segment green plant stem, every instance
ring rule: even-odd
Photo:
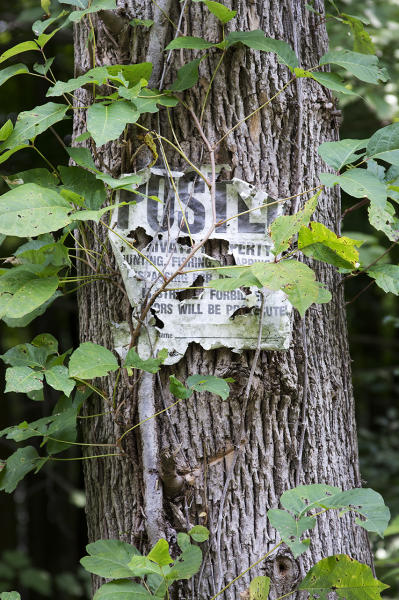
[[[230,129],[213,145],[215,149],[226,137],[247,120],[253,116],[258,112],[264,108],[269,104],[285,90],[292,82],[296,80],[296,77],[292,77],[289,81],[268,100],[253,111],[248,115],[242,119],[234,126]]]
[[[100,223],[119,238],[130,248],[136,252],[154,268],[162,277],[165,281],[165,277],[161,270],[146,256],[125,238],[101,220],[100,219]]]
[[[123,438],[129,433],[142,425],[146,422],[162,414],[175,406],[180,403],[184,399],[178,399],[178,400],[160,411],[150,416],[133,426],[123,433],[117,441],[116,444],[119,445]]]
[[[282,599],[287,597],[297,592],[299,590],[294,590],[290,592],[287,592],[289,593],[283,595],[283,596],[278,597],[276,600],[282,600]]]
[[[41,457],[37,460],[41,460],[43,458],[47,458],[47,460],[60,461],[76,461],[87,460],[91,459],[102,458],[110,456],[123,456],[119,453],[110,453],[108,454],[94,455],[82,457],[70,458],[63,458],[45,457]]]
[[[60,181],[60,177],[58,171],[54,165],[48,160],[34,144],[33,144],[29,146],[29,147],[34,149],[39,155],[46,163],[50,168],[52,171],[58,178]]]
[[[78,415],[77,418],[80,419],[85,419],[94,418],[107,415],[112,414],[109,410],[108,412],[106,412],[90,415],[81,415],[83,416]]]
[[[119,379],[121,375],[121,367],[118,371],[115,382],[113,390],[112,401],[113,408],[116,409],[116,395],[117,385],[119,381]]]
[[[152,132],[158,137],[167,143],[184,159],[187,164],[191,166],[194,171],[202,178],[208,187],[210,187],[210,182],[198,168],[194,165],[183,151],[177,146],[167,138],[158,134],[157,132]],[[151,130],[138,123],[134,123],[134,125],[147,132],[150,132]]]
[[[210,599],[210,600],[214,600],[228,589],[238,580],[242,577],[249,571],[263,561],[277,549],[283,542],[281,541],[254,563],[249,566],[246,570],[242,572],[235,578],[226,585],[226,586]]]
[[[85,380],[83,380],[77,377],[72,377],[77,381],[85,385],[91,389],[93,391],[98,394],[101,398],[108,403],[109,403],[109,401],[107,397],[97,388]]]

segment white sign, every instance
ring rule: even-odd
[[[152,308],[152,319],[141,333],[138,351],[143,357],[164,347],[168,349],[170,355],[165,364],[173,364],[182,358],[190,342],[196,342],[206,349],[228,347],[235,351],[256,348],[259,331],[259,321],[261,294],[257,288],[221,292],[209,287],[211,280],[219,277],[221,273],[214,268],[226,265],[249,265],[255,262],[273,260],[272,245],[267,233],[268,227],[278,214],[279,204],[263,207],[274,200],[240,179],[217,183],[216,198],[217,228],[210,238],[213,242],[212,257],[201,248],[156,300]],[[133,309],[133,322],[139,315],[143,302],[162,286],[163,280],[161,273],[168,278],[175,272],[191,252],[192,245],[202,240],[212,225],[212,210],[209,190],[204,181],[194,172],[172,172],[178,193],[177,197],[169,177],[160,169],[154,168],[148,171],[147,182],[137,189],[143,196],[124,191],[120,192],[120,202],[136,200],[136,204],[118,207],[114,212],[110,239]],[[288,349],[291,338],[292,308],[284,293],[264,289],[265,305],[261,341],[261,349],[280,350]],[[202,168],[203,173],[210,178],[209,168]],[[123,344],[119,335],[117,344],[120,350]],[[133,250],[124,240],[139,250]]]

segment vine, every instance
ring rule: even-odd
[[[8,326],[23,326],[41,314],[59,297],[95,281],[117,286],[126,295],[111,266],[106,240],[100,240],[101,252],[91,250],[87,241],[87,231],[95,236],[90,221],[110,232],[157,271],[157,278],[130,324],[131,334],[129,352],[119,361],[111,350],[89,341],[60,355],[57,340],[50,334],[37,335],[31,342],[12,347],[1,357],[6,365],[6,392],[26,393],[30,399],[42,400],[46,384],[61,394],[52,414],[30,423],[24,421],[0,431],[0,435],[19,443],[38,437],[46,453],[41,456],[33,445],[20,447],[1,466],[0,489],[10,493],[30,471],[38,472],[48,461],[101,459],[110,456],[125,460],[124,440],[131,432],[190,398],[193,393],[207,392],[228,400],[231,380],[200,374],[190,375],[183,384],[172,374],[169,387],[176,401],[124,430],[115,442],[85,444],[77,441],[77,419],[110,416],[116,420],[120,409],[116,402],[118,383],[142,372],[157,374],[168,355],[166,349],[143,359],[138,352],[138,341],[154,303],[163,292],[210,288],[226,292],[241,288],[258,288],[261,300],[258,341],[246,389],[232,463],[224,487],[215,534],[219,588],[221,580],[220,540],[224,503],[244,432],[246,411],[261,346],[265,289],[283,292],[302,318],[311,305],[330,302],[332,293],[316,280],[315,271],[301,260],[303,256],[337,267],[346,278],[367,275],[371,280],[386,292],[399,293],[399,265],[378,263],[399,241],[399,222],[391,201],[399,201],[399,122],[378,129],[368,140],[345,140],[323,143],[318,154],[334,172],[323,173],[312,188],[290,197],[275,200],[218,221],[216,206],[217,167],[215,155],[221,143],[245,122],[278,98],[287,88],[307,78],[337,93],[352,95],[356,93],[338,74],[322,70],[327,65],[341,68],[361,81],[376,84],[388,78],[371,49],[369,37],[360,21],[338,11],[325,15],[349,26],[355,37],[355,50],[329,50],[313,68],[303,69],[288,43],[266,37],[262,30],[225,33],[225,26],[237,13],[212,0],[200,0],[220,22],[222,34],[219,42],[179,34],[185,1],[174,38],[165,48],[168,56],[158,90],[148,87],[153,64],[96,66],[96,35],[92,15],[106,21],[106,11],[117,9],[115,0],[70,0],[67,4],[82,10],[63,10],[51,17],[48,1],[41,2],[48,19],[32,24],[36,39],[18,44],[0,55],[0,63],[26,52],[37,52],[42,62],[35,64],[32,72],[21,62],[0,70],[0,85],[16,75],[30,75],[47,81],[49,98],[63,97],[64,103],[51,101],[19,114],[15,125],[10,119],[0,128],[0,165],[21,149],[33,149],[47,166],[3,177],[11,190],[0,196],[0,236],[15,236],[24,240],[0,272],[0,316]],[[131,599],[170,598],[169,587],[176,581],[190,578],[201,569],[202,551],[196,544],[208,541],[209,531],[200,525],[176,537],[181,554],[172,559],[168,542],[161,538],[147,556],[142,556],[136,548],[118,540],[100,540],[87,547],[89,555],[81,560],[84,567],[90,572],[112,580],[96,591],[95,600],[114,600],[123,593]],[[192,247],[177,269],[168,275],[131,241],[120,235],[111,224],[110,211],[134,202],[118,202],[118,193],[123,190],[147,198],[139,189],[160,155],[179,204]],[[201,125],[214,79],[230,49],[240,44],[255,51],[273,53],[290,74],[288,80],[274,95],[230,128],[213,144],[207,137]],[[355,522],[366,530],[383,536],[390,514],[380,495],[369,489],[342,490],[319,484],[287,490],[280,499],[283,508],[268,510],[269,523],[277,530],[280,542],[210,599],[214,600],[284,543],[296,558],[309,549],[310,540],[302,535],[314,528],[317,516],[329,510],[351,511],[362,517]],[[247,213],[310,195],[296,214],[277,217],[269,228],[274,260],[243,266],[188,268],[190,261],[222,225]],[[367,205],[370,225],[385,234],[392,245],[369,265],[362,264],[358,250],[363,242],[340,235],[312,219],[324,189],[337,185],[357,201],[341,216]],[[99,169],[87,147],[65,147],[54,126],[78,110],[86,110],[87,131],[74,140],[76,144],[90,139],[97,164],[101,164],[96,148],[123,136],[125,144],[129,125],[143,132],[138,152],[149,149],[153,159],[147,169],[117,178]],[[378,598],[386,586],[374,578],[369,568],[344,555],[322,559],[309,572],[297,588],[278,600],[300,591],[323,598],[333,590],[342,598],[357,599],[366,588],[370,598]],[[212,223],[201,240],[194,242],[163,145],[171,147],[209,190]],[[52,71],[53,58],[46,55],[45,46],[61,28],[85,20],[90,31],[88,43],[92,68],[67,82],[58,81]],[[186,155],[172,127],[173,141],[138,122],[143,115],[165,108],[171,124],[170,111],[179,105],[185,108],[209,157],[210,175]],[[219,55],[198,115],[181,94],[198,83],[200,62],[211,52]],[[36,137],[50,129],[75,166],[55,167],[36,145]],[[165,74],[174,51],[197,51],[197,57],[181,66],[173,83],[164,90]],[[198,271],[213,275],[205,286],[170,287],[179,276]],[[265,576],[252,580],[246,597],[263,600],[269,597],[270,579]],[[79,415],[83,405],[92,394],[99,395],[107,410],[93,415]],[[54,456],[74,446],[91,447],[94,453],[80,458],[59,458]],[[115,383],[111,397],[91,381],[115,373]],[[91,92],[93,103],[83,108],[74,93],[82,86]],[[70,275],[77,260],[90,268],[91,275]],[[132,19],[131,27],[151,27],[154,22]],[[16,591],[0,594],[3,600],[18,600]],[[107,447],[114,451],[97,453],[93,450]]]

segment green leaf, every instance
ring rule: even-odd
[[[15,591],[11,591],[13,592],[4,592],[0,594],[0,600],[21,600],[21,597],[19,593]]]
[[[366,150],[366,155],[370,158],[377,158],[392,164],[399,166],[399,123],[397,122],[382,128],[375,132],[368,142]]]
[[[87,112],[87,129],[91,134],[97,146],[100,146],[112,140],[119,138],[123,131],[127,123],[135,123],[141,114],[128,102],[122,101],[106,106],[103,104],[95,104],[91,105]]]
[[[145,556],[136,555],[132,557],[128,565],[131,572],[130,576],[138,577],[142,577],[146,575],[154,574],[159,575],[163,573],[160,567]]]
[[[43,373],[32,369],[28,367],[21,367],[14,367],[6,369],[6,384],[5,393],[11,392],[26,393],[35,390],[40,390],[43,386]]]
[[[177,49],[207,49],[215,46],[215,44],[201,38],[189,36],[182,36],[176,38],[171,42],[168,45],[165,49],[165,51]]]
[[[209,285],[214,288],[223,291],[230,291],[240,287],[248,287],[255,286],[259,288],[263,286],[247,266],[241,269],[238,268],[233,270],[221,269],[218,273],[223,276],[229,274],[232,276],[228,277],[223,277],[218,279],[214,279],[209,282]]]
[[[40,49],[36,42],[32,41],[27,41],[20,43],[4,52],[4,53],[0,55],[0,64],[9,58],[10,58],[24,52],[31,51],[39,51]]]
[[[129,23],[130,24],[134,27],[139,26],[143,26],[147,28],[151,27],[154,23],[154,21],[150,19],[140,19],[134,18],[136,19],[132,19]]]
[[[75,381],[69,377],[68,373],[68,369],[64,366],[55,366],[50,369],[45,371],[45,377],[48,384],[53,388],[57,390],[62,391],[68,398],[75,386]]]
[[[331,297],[328,291],[325,291],[315,279],[315,272],[303,263],[295,260],[286,260],[275,263],[256,263],[251,266],[251,270],[260,282],[262,286],[274,290],[281,289],[287,296],[291,303],[299,312],[302,318],[307,310],[313,303],[321,303],[329,301]],[[319,293],[322,288],[324,293]]]
[[[196,525],[190,529],[188,533],[192,538],[195,541],[200,543],[205,541],[209,539],[210,532],[209,531],[206,527],[200,525]]]
[[[133,174],[129,175],[123,175],[119,178],[113,178],[112,176],[102,173],[95,176],[112,189],[127,189],[129,192],[135,189],[144,182],[144,177],[140,175]]]
[[[37,308],[23,316],[19,318],[15,318],[4,316],[3,319],[7,326],[12,328],[17,327],[24,327],[30,323],[39,316],[41,316],[54,301],[57,298],[62,295],[60,291],[56,291],[54,295],[45,302]],[[1,299],[0,304],[1,306]]]
[[[35,184],[23,184],[7,192],[0,197],[0,232],[19,237],[34,237],[44,233],[58,230],[71,222],[69,215],[72,209],[71,205],[54,190],[43,188]]]
[[[34,168],[7,176],[6,182],[11,189],[16,186],[28,183],[34,183],[41,186],[55,189],[59,182],[58,177],[45,168]]]
[[[345,139],[335,142],[326,142],[321,144],[318,149],[318,153],[325,162],[339,172],[345,165],[355,162],[361,158],[362,154],[356,154],[357,151],[366,147],[368,140]]]
[[[297,234],[301,227],[308,224],[312,215],[316,209],[319,196],[320,196],[321,190],[306,202],[304,208],[293,215],[277,217],[270,227],[270,234],[274,244],[273,253],[277,255],[289,248],[290,245],[295,234]]]
[[[328,173],[320,173],[320,180],[323,184],[331,187],[332,185],[339,184],[343,190],[353,197],[360,198],[366,197],[380,209],[385,207],[387,195],[386,185],[376,177],[365,169],[353,168],[345,172],[341,175],[335,175]]]
[[[379,62],[377,56],[373,55],[363,54],[343,49],[345,50],[336,50],[328,52],[321,58],[320,65],[333,64],[343,67],[349,72],[362,81],[378,85],[379,81],[385,82],[387,78],[383,70],[379,66]]]
[[[37,35],[41,34],[53,24],[58,20],[67,15],[69,11],[63,10],[55,16],[42,20],[39,19],[34,22],[32,26],[32,31]],[[66,1],[62,3],[67,3]]]
[[[344,600],[376,600],[381,598],[380,593],[389,587],[374,578],[371,569],[366,565],[360,563],[344,554],[329,557],[321,560],[313,567],[310,570],[299,586],[298,590],[305,590],[310,594],[310,598],[319,598],[319,600],[327,600],[330,594],[334,591],[337,598]]]
[[[298,60],[293,50],[286,42],[266,37],[262,30],[252,30],[254,31],[242,32],[233,32],[228,35],[226,39],[227,43],[227,47],[229,47],[240,42],[250,48],[267,52],[272,52],[276,54],[279,62],[287,66],[291,69],[298,67]]]
[[[330,230],[322,224],[317,222],[311,222],[310,228],[302,227],[299,233],[298,240],[298,247],[305,256],[313,257],[317,260],[334,265],[339,268],[353,269],[359,266],[359,254],[356,248],[361,246],[363,242],[346,237],[338,237],[334,232]]]
[[[48,355],[45,349],[36,347],[30,344],[20,344],[13,347],[4,354],[0,356],[3,362],[12,366],[44,367]]]
[[[42,437],[46,432],[48,423],[52,421],[54,417],[52,416],[48,416],[29,423],[25,420],[16,426],[12,426],[0,431],[0,437],[6,436],[7,439],[11,439],[18,443],[34,437]]]
[[[161,538],[152,549],[148,555],[147,558],[160,566],[166,566],[174,562],[169,552],[169,544],[165,539]]]
[[[134,348],[132,348],[128,351],[123,367],[129,369],[136,368],[145,371],[149,373],[157,373],[160,369],[165,359],[163,358],[157,358],[141,359]]]
[[[46,277],[39,277],[34,273],[24,270],[23,266],[7,270],[0,278],[0,318],[20,318],[36,309],[52,297],[58,286],[58,278],[54,276]]]
[[[253,579],[250,583],[249,589],[250,597],[249,595],[250,600],[268,600],[270,587],[270,578],[266,576],[258,576]]]
[[[237,11],[228,9],[227,7],[220,3],[212,0],[192,0],[198,2],[202,2],[206,5],[210,12],[216,16],[223,24],[227,23],[237,15]]]
[[[174,91],[183,91],[188,89],[194,86],[198,81],[199,76],[198,69],[200,63],[203,58],[198,58],[186,64],[179,69],[177,73],[177,77],[173,84],[170,86],[169,90]]]
[[[39,106],[30,111],[21,112],[18,116],[13,132],[0,146],[0,150],[12,149],[34,138],[56,123],[64,119],[66,111],[68,110],[68,105],[53,103],[52,102]]]
[[[89,3],[89,0],[62,0],[62,4],[66,4],[75,6],[82,9],[82,10],[86,9]]]
[[[190,536],[187,534],[181,532],[177,534],[177,542],[179,546],[179,547],[182,551],[191,545]]]
[[[311,484],[298,486],[283,493],[280,499],[281,505],[287,510],[299,517],[305,514],[315,505],[319,505],[318,503],[328,497],[341,492],[340,488],[324,484]]]
[[[180,556],[176,560],[166,578],[169,580],[191,579],[199,570],[202,562],[202,551],[198,546],[190,545],[185,548]]]
[[[360,53],[373,55],[376,52],[375,47],[371,38],[367,31],[366,31],[362,22],[360,19],[342,12],[341,16],[346,18],[343,20],[348,24],[350,28],[354,38],[354,43],[353,50]]]
[[[7,161],[11,156],[20,150],[31,147],[27,144],[20,144],[12,149],[2,153],[0,156],[0,164]]]
[[[376,265],[367,271],[368,275],[374,279],[379,287],[383,290],[388,293],[389,292],[399,296],[399,266],[390,264],[385,264],[383,265]]]
[[[0,129],[0,141],[3,141],[7,139],[11,134],[13,130],[13,124],[12,122],[9,118]]]
[[[79,22],[82,18],[88,14],[92,14],[101,10],[116,10],[117,8],[116,4],[116,0],[92,0],[90,8],[86,8],[81,11],[74,11],[70,13],[69,18],[73,22]],[[74,1],[73,4],[76,5]]]
[[[193,390],[198,392],[202,392],[206,391],[216,395],[219,395],[223,400],[227,399],[230,393],[230,389],[228,384],[225,379],[220,378],[212,375],[193,375],[188,377],[186,382],[189,388]]]
[[[61,396],[53,410],[52,416],[52,420],[47,430],[46,435],[56,439],[45,439],[47,451],[49,455],[55,454],[71,448],[70,444],[65,442],[75,442],[77,437],[77,416],[83,401],[91,394],[85,390],[84,394],[76,392],[74,400],[65,396]],[[62,441],[54,441],[56,440],[64,440]]]
[[[76,349],[71,356],[69,364],[69,373],[70,377],[76,377],[82,379],[92,379],[96,377],[106,376],[109,372],[116,371],[119,367],[116,359],[112,352],[104,347],[91,342],[84,342]]]
[[[7,459],[5,467],[0,472],[0,490],[4,490],[6,493],[10,493],[14,491],[21,480],[31,471],[36,467],[38,458],[39,458],[37,451],[31,445],[20,449],[15,452]]]
[[[17,64],[13,65],[2,70],[0,70],[0,86],[4,84],[7,80],[17,75],[29,73],[29,69],[22,62]]]
[[[147,113],[155,113],[159,111],[158,105],[173,107],[177,105],[179,101],[173,96],[167,95],[155,90],[143,89],[136,91],[132,88],[127,89],[122,87],[118,90],[120,96],[124,97],[132,101],[137,110],[142,114]]]
[[[70,93],[88,84],[95,84],[100,85],[106,83],[108,78],[108,72],[106,67],[96,67],[91,69],[84,74],[76,78],[70,78],[67,82],[57,81],[55,85],[49,88],[46,94],[47,97],[59,96],[66,93]]]
[[[381,495],[372,489],[366,488],[356,488],[341,492],[317,503],[324,508],[339,509],[343,509],[347,508],[363,516],[365,520],[356,519],[356,523],[368,531],[378,533],[382,538],[388,525],[390,517],[390,512]],[[399,277],[399,266],[397,268]]]
[[[137,583],[136,583],[124,579],[105,584],[98,589],[93,598],[93,600],[150,600],[154,597],[144,587]]]
[[[138,550],[134,546],[119,540],[99,540],[86,546],[86,549],[89,555],[82,558],[80,562],[85,569],[91,573],[107,578],[115,578],[132,577],[132,572],[128,565],[132,557],[139,554]]]
[[[97,210],[106,202],[107,196],[103,183],[97,179],[95,175],[79,167],[71,167],[59,166],[58,169],[60,173],[62,181],[66,188],[84,197],[85,201],[85,207],[90,209]]]
[[[107,70],[110,76],[116,77],[122,75],[123,78],[128,82],[130,87],[131,87],[139,83],[143,79],[147,81],[150,79],[152,72],[153,66],[151,62],[143,62],[139,63],[130,65],[112,65],[107,67]]]
[[[279,533],[282,539],[290,548],[295,558],[299,556],[309,548],[309,539],[301,541],[300,538],[304,532],[314,527],[316,523],[316,519],[311,517],[300,517],[297,521],[290,513],[285,510],[275,509],[271,509],[266,513],[271,524]]]
[[[336,73],[324,72],[309,72],[309,77],[321,84],[323,86],[331,90],[348,95],[356,96],[358,95],[347,87],[341,79]]]
[[[90,151],[88,148],[78,147],[67,148],[67,151],[72,160],[76,162],[78,166],[84,167],[90,169],[99,173],[95,165]]]
[[[384,232],[390,241],[398,241],[399,237],[399,220],[395,215],[395,210],[391,203],[386,202],[382,210],[379,206],[371,204],[368,210],[369,220],[370,224],[378,230]]]
[[[179,381],[174,375],[170,375],[169,378],[170,383],[169,386],[170,391],[176,398],[184,400],[189,398],[192,394],[192,390],[185,387],[184,384]]]

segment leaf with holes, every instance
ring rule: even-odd
[[[387,293],[392,293],[399,296],[399,265],[385,264],[387,265],[375,265],[367,271],[368,275],[373,278],[379,287]]]
[[[188,377],[186,383],[189,388],[193,390],[198,392],[202,392],[206,391],[219,396],[224,400],[228,398],[230,391],[229,386],[225,379],[220,378],[216,376],[210,375],[193,375]]]
[[[250,583],[249,590],[249,600],[268,600],[270,587],[270,578],[266,576],[258,576],[253,579]]]
[[[293,50],[286,42],[266,37],[264,32],[261,30],[253,30],[255,31],[241,32],[231,32],[226,38],[228,48],[240,42],[246,46],[252,49],[275,53],[279,62],[287,66],[291,69],[298,67],[298,60]]]
[[[189,544],[174,562],[170,571],[165,577],[169,580],[174,580],[189,579],[195,575],[200,569],[202,561],[202,551],[198,546]]]
[[[0,150],[12,149],[36,137],[45,131],[51,126],[65,118],[65,114],[68,109],[68,105],[53,103],[52,102],[39,106],[30,111],[21,112],[18,116],[13,132],[0,146]]]
[[[399,241],[399,220],[395,215],[395,210],[390,202],[386,202],[383,209],[372,204],[369,207],[368,212],[370,224],[378,230],[384,232],[391,241]]]
[[[341,492],[340,488],[322,484],[311,484],[298,486],[283,493],[280,499],[281,505],[287,510],[297,516],[301,516],[305,514],[314,506],[318,506],[321,501],[333,495]]]
[[[279,533],[282,539],[289,547],[293,553],[295,558],[299,556],[309,548],[310,540],[308,539],[302,540],[300,539],[304,532],[314,527],[316,523],[316,519],[312,517],[307,517],[303,516],[295,519],[287,510],[271,509],[266,513],[271,524]]]
[[[69,215],[72,209],[71,205],[56,191],[28,183],[16,187],[0,197],[0,233],[22,237],[35,237],[41,234],[58,230],[71,222]]]
[[[388,525],[390,517],[390,512],[381,495],[377,492],[369,488],[356,488],[345,491],[336,494],[318,502],[318,505],[323,508],[336,509],[348,509],[364,517],[364,520],[356,519],[356,523],[368,531],[374,532],[383,537],[384,532]],[[399,293],[399,267],[396,267],[397,271],[397,293]],[[381,265],[382,268],[394,265]]]
[[[345,139],[334,142],[326,142],[321,144],[318,149],[318,153],[325,162],[339,172],[345,165],[350,164],[360,159],[364,154],[357,154],[357,151],[366,147],[368,140]]]
[[[363,242],[342,236],[338,237],[334,232],[330,230],[322,224],[317,222],[312,222],[309,227],[302,227],[299,233],[298,240],[298,247],[304,255],[315,259],[338,267],[352,270],[359,266],[359,254],[356,248],[361,246]]]
[[[42,305],[52,297],[57,289],[58,285],[58,278],[54,276],[46,277],[40,277],[30,271],[24,270],[23,266],[7,270],[0,278],[0,318],[19,318],[30,313]]]
[[[76,349],[71,356],[69,364],[69,376],[84,379],[91,379],[104,376],[111,372],[115,371],[119,368],[117,360],[111,351],[102,346],[89,342],[84,342]]]
[[[304,590],[309,593],[311,599],[328,600],[332,592],[335,592],[337,598],[344,600],[377,600],[381,598],[381,592],[389,587],[381,582],[374,578],[371,569],[367,566],[344,554],[324,558],[314,566],[310,570],[299,586],[298,590]]]
[[[107,106],[99,103],[91,105],[87,112],[87,128],[98,147],[110,141],[117,139],[122,133],[127,123],[135,123],[141,114],[135,109],[133,105],[124,101],[113,103]]]
[[[28,367],[11,367],[6,370],[6,386],[5,391],[6,393],[10,392],[25,393],[35,390],[41,390],[43,386],[43,373],[32,369]]]
[[[293,238],[303,226],[307,225],[317,206],[318,198],[321,192],[320,191],[306,202],[304,208],[293,215],[278,217],[271,225],[270,230],[270,234],[274,244],[273,254],[277,255],[289,248],[290,245]]]
[[[19,449],[10,456],[7,460],[4,468],[0,472],[0,490],[10,493],[14,491],[21,480],[37,466],[38,452],[31,446],[27,446]]]

